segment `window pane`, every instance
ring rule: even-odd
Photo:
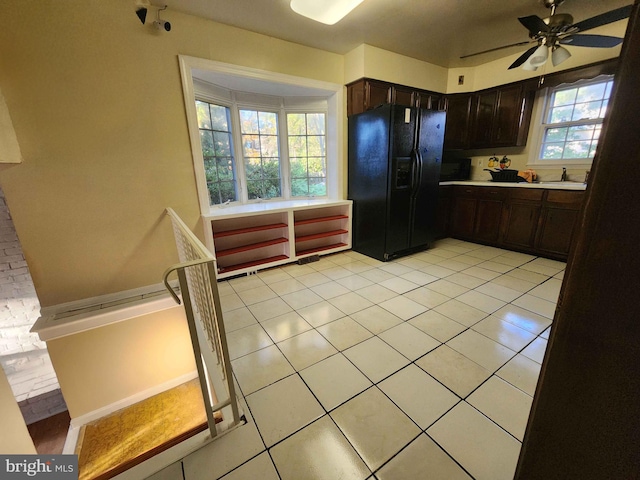
[[[292,196],[296,197],[297,196],[309,196],[309,181],[305,178],[292,179]]]
[[[253,180],[257,180],[262,178],[262,168],[260,159],[252,159],[245,162],[245,172],[248,179]]]
[[[572,117],[573,109],[573,105],[569,106],[559,107],[551,109],[550,114],[550,118],[549,123],[557,123],[570,121]]]
[[[218,177],[215,158],[211,157],[205,157],[204,162],[205,170],[205,174],[207,182],[218,182]]]
[[[325,154],[324,136],[308,136],[308,155],[313,156],[324,156]]]
[[[581,141],[577,142],[566,142],[563,158],[588,158],[591,142],[587,141]]]
[[[576,87],[571,89],[557,91],[554,96],[553,105],[554,107],[558,106],[569,105],[575,103],[577,91]]]
[[[213,136],[213,132],[206,130],[200,130],[201,144],[202,148],[203,156],[214,156],[215,154]]]
[[[222,181],[233,181],[235,177],[234,167],[232,158],[217,158],[217,166],[218,178]]]
[[[544,142],[550,142],[565,141],[568,128],[550,128],[546,130],[545,138]]]
[[[308,171],[309,177],[326,177],[326,157],[310,157],[308,160]]]
[[[280,175],[279,166],[279,158],[264,158],[262,166],[263,171],[262,176],[266,179],[279,179]]]
[[[287,117],[290,164],[290,172],[292,188],[291,195],[295,197],[313,195],[322,196],[326,195],[326,152],[325,113],[309,113],[305,114],[288,114]],[[307,126],[303,129],[302,124]]]
[[[198,123],[198,127],[201,128],[211,129],[211,122],[209,108],[209,104],[200,101],[196,101],[196,106]]]
[[[311,135],[325,135],[325,113],[316,113],[314,114],[307,114],[307,133]]]
[[[226,131],[230,131],[228,124],[228,109],[229,108],[215,105],[211,105],[210,108],[211,112],[212,128],[214,130]]]
[[[260,135],[242,135],[243,143],[243,155],[246,157],[260,157]]]
[[[233,201],[237,200],[235,165],[232,140],[229,121],[230,111],[228,107],[214,105],[201,101],[196,101],[196,105],[206,181],[209,194],[210,205],[220,204],[229,200]]]
[[[604,95],[606,86],[605,83],[600,83],[581,87],[578,89],[578,93],[576,99],[576,103],[580,103],[587,102],[594,100],[601,100]]]
[[[589,155],[592,159],[595,155],[598,142],[595,139],[593,143],[592,141],[592,145],[589,154]]]
[[[594,127],[593,125],[584,125],[580,126],[570,127],[568,130],[567,141],[579,140],[591,140],[593,135]]]
[[[307,167],[307,163],[306,158],[290,158],[290,162],[291,178],[304,178],[308,176]]]
[[[213,135],[215,147],[215,156],[231,156],[231,141],[230,134],[225,132],[213,132]]]
[[[542,151],[542,159],[561,159],[563,154],[564,148],[564,143],[554,143],[552,144],[544,144]]]
[[[287,114],[287,130],[289,135],[305,135],[306,129],[305,114]]]
[[[277,117],[276,113],[268,112],[258,112],[259,133],[264,134],[277,135]]]
[[[307,155],[307,144],[305,136],[290,136],[288,140],[289,140],[289,157],[302,157]]]
[[[264,157],[279,157],[278,144],[278,137],[273,135],[267,135],[265,136],[261,136],[261,155]]]
[[[606,114],[608,105],[608,99],[605,99],[602,103],[602,105],[599,117],[602,118],[604,118]]]
[[[316,196],[327,196],[326,185],[326,178],[309,178],[309,194]]]
[[[259,133],[258,122],[258,111],[240,110],[241,133],[254,134]]]
[[[572,121],[576,121],[586,119],[594,119],[599,118],[601,107],[601,101],[593,101],[595,102],[582,103],[576,104],[574,112],[572,116]]]

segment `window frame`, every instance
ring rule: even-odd
[[[184,106],[191,150],[191,162],[198,202],[201,214],[205,217],[212,217],[222,213],[220,209],[228,206],[210,206],[204,169],[195,106],[196,92],[200,98],[204,87],[216,86],[231,89],[240,84],[245,92],[284,96],[288,107],[296,108],[296,99],[302,97],[313,99],[311,112],[320,109],[326,112],[327,142],[326,146],[328,174],[327,179],[327,201],[346,199],[346,192],[344,179],[346,172],[346,152],[344,139],[346,118],[344,114],[345,91],[343,81],[333,82],[226,63],[208,59],[184,55],[178,55]],[[221,105],[228,105],[232,96],[223,92],[214,94],[206,87],[205,99],[227,102]],[[258,208],[265,211],[278,208],[286,208],[289,203],[310,202],[314,200],[295,200],[289,201],[273,202],[273,207],[267,204]],[[237,202],[232,210],[238,214],[256,211],[257,205]],[[244,183],[244,179],[240,174],[239,180]]]
[[[558,168],[564,166],[581,167],[579,166],[587,167],[591,166],[593,162],[593,157],[588,158],[554,159],[545,159],[541,158],[546,133],[548,129],[580,125],[603,125],[605,117],[594,119],[587,119],[580,121],[572,121],[553,124],[547,122],[554,94],[558,91],[573,88],[615,81],[614,75],[603,74],[594,78],[584,79],[547,88],[541,91],[539,99],[542,106],[536,123],[537,131],[535,148],[530,156],[530,160],[527,164],[539,168]],[[608,98],[610,102],[611,94]]]
[[[321,199],[330,197],[329,185],[326,186],[326,194],[322,196],[315,195],[299,196],[292,196],[292,178],[289,157],[287,115],[291,113],[296,114],[307,114],[320,113],[324,115],[325,125],[325,165],[327,172],[324,182],[328,183],[329,172],[328,149],[329,128],[328,121],[328,108],[318,108],[314,103],[314,99],[310,96],[308,102],[298,100],[294,106],[287,107],[283,97],[279,102],[279,106],[236,100],[236,93],[242,92],[230,92],[229,99],[203,90],[198,90],[195,95],[194,102],[199,101],[214,105],[225,107],[230,109],[232,148],[234,152],[234,169],[236,174],[237,194],[237,201],[220,204],[209,205],[209,209],[217,208],[223,205],[245,205],[256,203],[295,200],[303,200],[315,198]],[[281,196],[269,198],[249,199],[248,182],[246,174],[240,115],[240,110],[247,110],[273,113],[277,114],[278,132],[278,144],[280,159]],[[201,154],[199,160],[204,172],[204,157],[201,143],[197,143]],[[208,192],[208,187],[205,180],[204,186]]]

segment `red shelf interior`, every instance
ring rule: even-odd
[[[264,264],[288,259],[287,255],[280,255],[271,257],[244,263],[227,266],[218,268],[218,273],[222,274],[241,269],[247,268]]]
[[[287,238],[276,238],[269,240],[265,241],[224,250],[217,251],[216,254],[217,257],[223,257],[229,255],[235,254],[260,248],[282,243],[288,242]]]
[[[310,249],[297,252],[297,255],[300,256],[316,253],[322,251],[338,248],[347,246],[347,244],[342,243],[338,243],[336,244],[328,245]]]
[[[330,221],[335,220],[346,219],[350,218],[346,215],[336,215],[332,216],[320,217],[314,218],[294,221],[294,225],[310,224],[314,223]]]
[[[214,238],[218,238],[235,235],[254,232],[274,229],[281,228],[286,228],[288,224],[282,223],[275,223],[277,224],[262,225],[243,228],[218,232],[213,232]]]
[[[316,239],[323,238],[340,235],[348,233],[347,230],[342,229],[340,230],[336,230],[307,235],[296,237],[296,243],[308,241]]]

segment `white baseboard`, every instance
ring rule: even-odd
[[[77,428],[106,416],[119,410],[127,407],[182,384],[198,377],[197,372],[195,370],[186,374],[150,388],[123,399],[82,415],[71,419],[71,429]],[[73,448],[76,448],[74,442]]]

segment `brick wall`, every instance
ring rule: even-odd
[[[5,200],[4,194],[0,188],[0,362],[28,424],[47,417],[66,409],[52,365],[44,342],[35,334],[28,332],[40,314],[40,307],[33,283]]]

